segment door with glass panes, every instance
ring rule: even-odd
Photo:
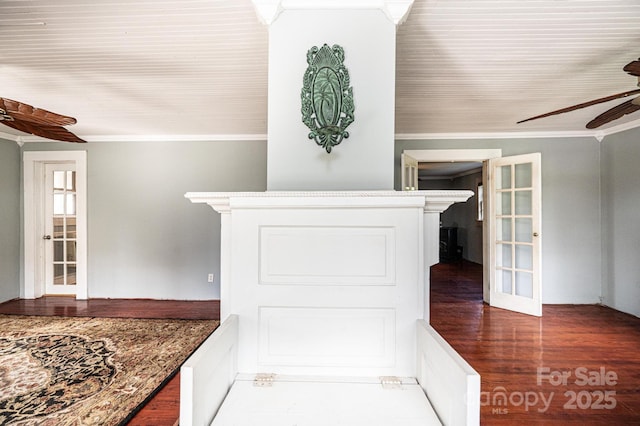
[[[541,249],[541,153],[532,153],[523,155],[491,159],[488,163],[490,194],[490,213],[487,219],[490,220],[489,303],[493,306],[537,316],[542,316]]]
[[[71,163],[50,163],[45,165],[45,213],[44,234],[45,246],[44,250],[45,258],[45,293],[51,295],[75,295],[77,280],[77,232],[76,228],[77,194],[75,165]]]

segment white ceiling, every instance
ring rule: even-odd
[[[259,21],[250,0],[141,0],[137,1],[41,0],[0,0],[0,95],[79,119],[69,130],[88,140],[127,140],[264,138],[267,132],[267,28]],[[541,113],[636,88],[636,79],[621,70],[624,65],[640,56],[640,2],[634,0],[416,0],[406,21],[397,30],[396,134],[399,138],[426,137],[497,137],[517,132],[523,135],[567,135],[596,134],[583,126],[598,114],[622,101],[614,101],[581,110],[517,125],[517,121]],[[640,125],[640,111],[601,128],[606,132]],[[0,136],[22,135],[6,126],[0,126]]]

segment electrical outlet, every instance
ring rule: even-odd
[[[214,280],[214,275],[215,274],[211,273],[207,275],[209,276],[208,277],[207,279],[209,283],[212,283]]]

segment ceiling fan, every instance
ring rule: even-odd
[[[594,129],[640,109],[640,96],[624,102],[606,111],[587,123],[586,128],[590,129]],[[571,106],[547,113],[529,118],[518,122],[520,123],[563,113],[587,107],[612,100],[623,98],[640,93],[640,89],[628,91],[597,99],[583,103]],[[631,75],[638,77],[638,86],[640,87],[640,59],[631,62],[623,67],[624,71]]]
[[[64,126],[75,124],[77,119],[62,115],[28,105],[21,102],[5,98],[0,98],[0,123],[12,128],[28,133],[50,139],[61,141],[82,143],[87,141],[85,141],[63,127]]]

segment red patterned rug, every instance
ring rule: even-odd
[[[173,376],[186,359],[220,323],[212,320],[188,320],[56,317],[0,315],[0,425],[116,425],[126,423],[143,403],[147,401],[165,382]]]

